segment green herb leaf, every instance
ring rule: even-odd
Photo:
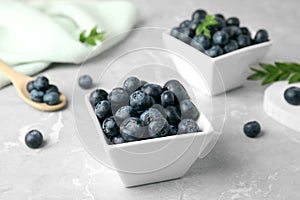
[[[250,68],[254,73],[246,78],[249,80],[263,80],[262,85],[270,84],[271,83],[277,81],[289,80],[289,84],[290,83],[300,82],[300,64],[296,63],[282,62],[275,62],[275,64],[269,64],[261,63],[259,64],[261,68],[256,68],[252,67]]]
[[[214,26],[218,25],[218,23],[215,19],[215,16],[213,15],[207,15],[205,16],[205,20],[204,22],[199,24],[196,30],[196,35],[203,34],[205,35],[209,38],[211,38],[211,34],[208,28],[210,26]]]
[[[80,33],[79,40],[80,42],[88,44],[92,46],[96,46],[97,44],[96,40],[97,41],[103,41],[104,39],[105,32],[104,31],[100,32],[97,31],[97,26],[95,26],[90,32],[88,36],[86,36],[86,30],[84,30]]]

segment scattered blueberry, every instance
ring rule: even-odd
[[[286,89],[284,93],[284,97],[287,102],[292,105],[300,105],[300,88],[298,87],[292,86],[294,87],[290,87]]]
[[[134,77],[130,77],[128,78],[124,81],[123,86],[124,90],[128,92],[128,94],[131,94],[139,88],[141,87],[141,82],[138,78]]]
[[[238,18],[236,17],[231,17],[227,19],[226,22],[227,26],[239,26],[240,24],[240,22]]]
[[[148,130],[146,126],[144,126],[143,121],[138,118],[130,117],[123,121],[120,127],[120,133],[124,140],[129,142],[131,141],[135,141],[148,138],[149,137],[148,132]]]
[[[213,36],[213,40],[214,44],[220,45],[224,45],[228,43],[229,39],[229,34],[228,36],[227,32],[223,31],[217,31]]]
[[[238,47],[238,43],[234,40],[230,40],[229,43],[224,46],[224,51],[227,53],[237,50],[239,46]]]
[[[90,103],[94,106],[99,102],[103,100],[107,100],[107,97],[108,95],[106,91],[101,89],[97,89],[93,91],[90,95]]]
[[[125,140],[119,135],[116,136],[111,139],[111,142],[114,144],[120,144],[125,143]]]
[[[57,92],[48,92],[50,93],[46,93],[43,97],[43,102],[44,102],[48,105],[56,105],[60,103],[59,95],[60,96]]]
[[[198,110],[191,100],[185,100],[181,102],[180,101],[181,118],[184,119],[192,119],[196,121],[199,117],[200,114]]]
[[[143,124],[148,125],[153,121],[154,121],[158,119],[164,118],[164,117],[160,111],[154,108],[149,108],[149,109],[142,113],[140,117],[140,119],[145,123]]]
[[[257,43],[255,44],[265,42],[269,40],[268,38],[268,34],[266,30],[262,29],[258,31],[257,32],[254,38],[254,43]]]
[[[178,134],[182,134],[191,133],[200,132],[201,130],[198,125],[194,120],[190,119],[184,119],[179,123],[178,128]]]
[[[164,86],[164,88],[165,88],[174,93],[176,98],[177,98],[179,102],[184,100],[186,99],[190,99],[190,98],[187,92],[184,87],[179,81],[175,80],[171,80],[167,82],[166,82]]]
[[[103,101],[98,102],[95,107],[95,113],[99,119],[104,119],[110,116],[111,116],[111,109],[109,101],[105,100],[101,100]]]
[[[34,88],[38,90],[44,90],[48,89],[49,85],[49,81],[46,77],[42,76],[38,76],[34,82]]]
[[[253,138],[258,136],[261,131],[261,128],[259,123],[255,121],[251,121],[251,122],[246,123],[243,128],[244,133],[249,137]]]
[[[111,109],[114,114],[119,108],[120,108],[124,106],[129,105],[129,94],[122,88],[114,88],[108,95],[108,100],[110,101],[111,105]]]
[[[105,135],[109,138],[117,136],[119,133],[119,128],[116,122],[113,117],[110,117],[105,119],[102,125],[102,129]]]
[[[148,127],[148,132],[150,137],[154,138],[166,136],[169,132],[169,125],[166,119],[162,118],[160,118],[151,122]]]
[[[31,90],[30,94],[30,98],[32,101],[42,103],[43,101],[44,92],[36,89],[32,89],[34,90]]]
[[[35,89],[34,86],[34,81],[30,81],[27,85],[27,87],[26,88],[29,93],[34,89]]]
[[[79,86],[84,89],[88,89],[92,87],[93,85],[93,81],[91,77],[92,76],[87,75],[83,75],[79,77],[78,82]]]
[[[161,86],[156,84],[148,84],[150,83],[146,84],[141,88],[141,92],[142,91],[146,94],[150,96],[154,99],[156,103],[160,103],[161,97],[161,93],[162,95],[163,90]]]
[[[199,9],[200,10],[196,10],[192,15],[192,19],[197,19],[204,20],[207,13],[205,10]]]
[[[169,123],[170,124],[176,126],[180,123],[181,119],[180,111],[175,107],[173,106],[169,106],[165,108],[165,109],[167,116],[167,120]]]
[[[141,91],[137,91],[130,95],[130,105],[135,112],[141,113],[152,106],[155,103],[153,98],[145,93],[146,92]]]
[[[40,131],[36,130],[32,130],[28,132],[25,137],[25,144],[29,147],[34,149],[38,148],[42,145],[43,141],[43,136]]]

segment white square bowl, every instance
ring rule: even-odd
[[[106,154],[111,163],[110,163],[118,173],[125,187],[129,187],[168,180],[179,178],[183,176],[198,157],[202,158],[202,154],[207,154],[206,150],[211,149],[210,145],[214,135],[213,129],[207,118],[202,113],[197,122],[203,132],[191,133],[187,134],[170,136],[158,138],[113,145],[109,144],[101,128],[92,106],[89,101],[89,93],[85,98],[86,105],[91,118],[93,121],[96,128],[96,134],[99,134],[99,137],[102,147],[98,149],[104,149],[105,152],[100,152]],[[91,146],[87,145],[86,147],[94,148],[95,141],[91,141]]]
[[[177,55],[172,58],[177,69],[182,75],[191,77],[187,80],[191,86],[196,87],[200,89],[207,94],[211,96],[220,94],[225,92],[242,86],[246,78],[246,72],[249,67],[258,63],[266,54],[271,46],[271,41],[266,42],[254,45],[237,50],[214,58],[210,57],[191,46],[171,36],[168,32],[164,32],[162,36],[167,49]],[[192,64],[194,69],[181,60],[179,56],[183,57]],[[198,73],[202,74],[202,80],[199,79]]]

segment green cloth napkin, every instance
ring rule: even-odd
[[[119,42],[127,35],[122,33],[122,36],[109,40],[109,38],[133,28],[137,21],[137,9],[135,5],[126,1],[101,1],[97,0],[81,1],[62,0],[52,1],[26,1],[26,3],[13,0],[2,0],[0,3],[0,59],[18,71],[28,75],[33,75],[45,69],[52,63],[81,63],[87,59],[95,56],[106,50]],[[84,30],[90,31],[96,24],[99,31],[105,30],[105,40],[102,44],[101,42],[96,46],[92,46],[79,42],[79,34]],[[0,71],[0,89],[11,82],[1,72]]]

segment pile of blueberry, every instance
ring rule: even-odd
[[[236,50],[242,48],[252,45],[268,41],[269,40],[267,31],[263,29],[257,31],[254,37],[255,38],[251,38],[251,33],[247,27],[240,27],[240,20],[236,17],[231,17],[226,19],[223,14],[217,14],[213,15],[214,20],[216,21],[216,25],[211,25],[207,27],[208,34],[201,33],[197,35],[196,30],[199,25],[206,23],[207,13],[205,10],[196,10],[192,15],[192,19],[181,22],[179,26],[172,29],[170,34],[174,37],[192,46],[202,52],[211,57],[216,57]]]
[[[35,80],[31,81],[27,84],[27,90],[30,94],[30,97],[32,101],[41,103],[45,103],[49,105],[56,105],[60,103],[60,98],[59,100],[60,93],[56,85],[49,84],[49,80],[46,77],[42,76],[38,76]]]
[[[142,81],[135,77],[129,77],[124,82],[123,87],[114,88],[109,94],[104,89],[97,89],[92,92],[90,96],[90,102],[94,108],[97,117],[102,127],[103,132],[112,144],[118,144],[146,139],[155,138],[173,135],[200,132],[201,130],[196,122],[200,114],[198,110],[191,100],[187,92],[181,83],[176,80],[171,80],[165,83],[164,88],[156,84],[149,83]]]

